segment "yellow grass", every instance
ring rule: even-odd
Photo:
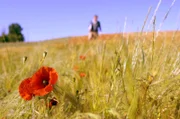
[[[122,35],[123,34],[102,35],[97,39],[92,41],[88,41],[86,36],[52,40],[33,43],[8,43],[0,44],[0,117],[2,119],[123,119],[127,118],[132,119],[176,119],[180,118],[180,36],[180,32],[170,31],[172,32],[160,32],[159,36],[154,40],[154,33],[143,34],[137,33],[129,33]],[[20,82],[26,78],[31,76],[42,66],[46,66],[53,67],[58,73],[59,77],[53,91],[45,97],[34,97],[31,101],[26,101],[21,98],[19,94],[18,89]],[[46,105],[47,98],[57,97],[58,105],[54,106],[50,109]],[[46,51],[47,55],[42,64],[41,63],[44,51]],[[82,55],[87,57],[84,61],[79,58]],[[23,57],[27,56],[27,61],[23,64]],[[80,73],[86,73],[86,77],[80,77]]]

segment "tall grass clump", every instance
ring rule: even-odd
[[[163,33],[157,37],[157,41],[153,41],[153,33],[148,35],[143,34],[139,35],[137,34],[129,35],[128,40],[120,35],[115,36],[108,40],[101,40],[101,37],[96,41],[85,42],[83,41],[75,42],[70,39],[68,43],[55,41],[51,42],[42,42],[29,46],[29,44],[19,44],[15,47],[11,46],[3,47],[1,49],[1,58],[0,63],[1,67],[0,72],[1,73],[0,80],[0,106],[0,118],[48,118],[61,119],[65,118],[70,119],[80,118],[84,119],[88,118],[95,119],[105,118],[103,119],[142,118],[156,119],[159,118],[167,119],[172,118],[179,118],[180,92],[179,85],[180,87],[180,62],[179,37],[179,32],[176,32],[176,35],[169,33]],[[20,96],[18,92],[18,88],[21,81],[31,75],[42,66],[49,66],[54,68],[58,73],[59,77],[53,91],[49,93],[46,101],[42,96],[36,97],[29,101],[24,101]],[[56,98],[58,104],[50,109],[47,105],[47,100],[51,98]]]

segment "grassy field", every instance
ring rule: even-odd
[[[87,41],[85,36],[83,37],[76,37],[39,42],[29,43],[8,43],[0,44],[0,115],[0,119],[126,119],[180,119],[180,32],[161,32],[158,37],[154,37],[154,33],[143,34],[139,33],[120,34],[108,35],[101,35],[98,40]],[[18,88],[21,82],[25,79],[32,76],[41,66],[46,66],[54,68],[58,74],[58,82],[54,85],[54,89],[47,96],[36,96],[31,99],[33,100],[26,101],[20,96]],[[56,97],[57,105],[49,106],[49,100]],[[45,55],[47,51],[47,57]]]

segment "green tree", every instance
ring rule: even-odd
[[[4,40],[3,36],[0,36],[0,42],[4,42]]]
[[[20,41],[24,41],[24,37],[22,33],[23,28],[17,23],[12,23],[14,24],[9,25],[9,29],[8,38],[9,42],[15,42]]]
[[[1,36],[0,37],[0,42],[8,42],[8,36],[3,32]]]

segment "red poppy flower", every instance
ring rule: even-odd
[[[81,60],[85,60],[86,58],[86,56],[81,55],[80,58]]]
[[[85,77],[86,75],[86,74],[82,72],[83,73],[78,74],[81,76],[79,77]]]
[[[33,96],[32,88],[30,84],[31,78],[26,78],[28,79],[23,80],[20,85],[19,88],[19,92],[22,98],[26,100],[31,100]]]
[[[73,68],[74,71],[77,71],[79,69],[77,65],[76,64]]]
[[[43,96],[47,94],[53,90],[53,85],[57,82],[58,76],[57,71],[56,73],[55,69],[48,67],[41,67],[32,77],[31,83],[33,90],[33,94],[40,96]]]

